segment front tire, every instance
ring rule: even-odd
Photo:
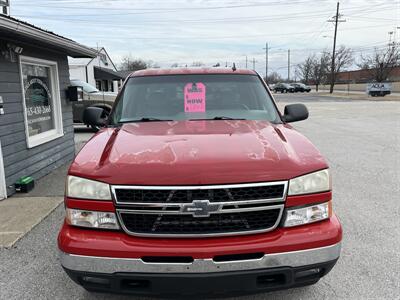
[[[108,119],[108,118],[110,114],[110,109],[108,108],[103,108],[103,113],[101,117],[103,119]],[[93,126],[93,124],[91,127],[94,132],[98,132],[99,131],[101,127],[97,126]]]

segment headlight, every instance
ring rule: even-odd
[[[300,208],[287,209],[286,218],[284,223],[284,227],[289,227],[307,224],[327,219],[332,215],[332,210],[331,201],[323,203]]]
[[[83,199],[102,200],[112,200],[111,196],[110,187],[108,184],[100,182],[82,178],[73,176],[68,176],[67,181],[66,193],[68,197],[75,198]]]
[[[288,195],[297,195],[328,191],[331,190],[331,183],[329,171],[328,169],[319,171],[292,179],[289,182],[289,188]]]
[[[95,228],[104,229],[119,229],[119,227],[115,213],[109,212],[91,211],[74,209],[66,208],[66,220],[68,224],[81,227]]]

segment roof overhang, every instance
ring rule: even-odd
[[[94,66],[94,75],[95,79],[104,80],[115,80],[126,79],[120,74],[110,69],[98,67],[99,66]]]
[[[97,56],[97,51],[89,47],[80,44],[74,41],[44,30],[24,22],[20,22],[19,20],[12,18],[1,16],[0,19],[0,35],[15,40],[20,40],[23,42],[28,42],[33,45],[44,46],[49,49],[53,49],[59,52],[61,52],[72,57],[88,57],[92,58]]]

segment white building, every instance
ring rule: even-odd
[[[88,83],[93,86],[95,86],[98,90],[108,92],[117,92],[122,83],[123,78],[117,71],[117,69],[104,47],[98,49],[98,56],[92,59],[84,58],[69,58],[69,65],[70,79],[78,79]]]

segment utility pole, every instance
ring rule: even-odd
[[[248,58],[246,54],[246,70],[248,67]]]
[[[268,47],[268,43],[266,43],[266,47],[262,49],[265,49],[266,53],[265,51],[265,61],[266,59],[265,65],[266,63],[265,72],[265,82],[268,83],[268,52],[269,48]]]
[[[335,22],[335,28],[334,35],[333,48],[332,55],[331,70],[330,91],[331,95],[333,93],[333,89],[335,82],[335,56],[336,46],[337,30],[338,22],[345,22],[345,20],[339,20],[340,15],[339,12],[339,2],[337,2],[337,6],[335,18],[334,16],[333,19],[327,21],[330,22]]]
[[[255,70],[255,65],[256,61],[254,57],[252,61],[253,63],[253,70]]]
[[[288,49],[288,83],[290,80],[290,49]]]

